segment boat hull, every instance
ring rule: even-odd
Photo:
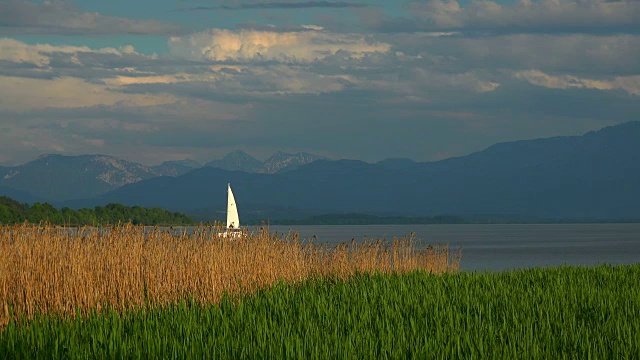
[[[238,239],[243,237],[247,234],[241,229],[230,229],[228,228],[218,234],[221,238],[230,239]]]

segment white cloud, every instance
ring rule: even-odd
[[[76,78],[37,79],[5,76],[0,76],[0,107],[6,111],[26,111],[35,109],[54,108],[78,108],[102,105],[111,105],[120,104],[130,106],[141,106],[158,105],[175,101],[177,97],[167,94],[128,94],[116,91],[103,84],[92,83]]]
[[[40,67],[44,67],[50,64],[50,58],[52,54],[67,54],[72,55],[82,53],[113,54],[113,55],[122,56],[122,54],[137,54],[132,46],[128,45],[119,50],[114,48],[105,48],[94,50],[86,46],[56,46],[48,44],[41,44],[31,45],[9,38],[0,38],[0,60],[5,60],[18,63],[29,63]]]
[[[102,105],[124,104],[142,106],[156,105],[176,101],[176,96],[165,94],[127,94],[122,92],[125,83],[110,79],[120,73],[136,75],[144,74],[133,67],[123,68],[95,69],[92,65],[84,66],[79,58],[79,54],[90,54],[100,56],[136,56],[140,58],[152,59],[136,53],[132,46],[126,46],[120,49],[106,48],[95,50],[85,46],[56,46],[48,44],[39,44],[31,45],[9,38],[0,38],[0,60],[19,64],[23,63],[36,65],[38,74],[51,74],[46,78],[17,76],[5,71],[5,75],[0,75],[0,105],[4,111],[26,111],[34,109],[51,108],[78,108]],[[91,81],[95,77],[87,78],[62,75],[52,64],[53,56],[63,55],[67,62],[81,69],[86,68],[85,73],[97,72],[108,73],[109,77],[100,81]]]
[[[524,80],[532,84],[548,88],[559,89],[579,88],[584,89],[610,90],[619,89],[623,90],[632,95],[640,96],[640,76],[615,77],[607,79],[597,79],[581,78],[570,75],[550,75],[538,70],[527,70],[525,71],[514,72],[514,76],[519,79]]]
[[[324,138],[343,128],[348,135],[355,129],[367,128],[376,136],[385,136],[392,124],[398,124],[398,129],[421,129],[404,133],[408,137],[427,132],[429,121],[457,122],[458,126],[493,121],[508,125],[515,114],[535,124],[540,113],[558,111],[543,109],[531,115],[531,110],[518,112],[518,106],[531,106],[527,97],[550,93],[543,88],[569,89],[554,92],[561,104],[579,88],[600,89],[587,94],[594,99],[613,99],[605,119],[637,114],[626,93],[640,95],[640,81],[638,75],[639,36],[543,35],[539,34],[507,35],[475,38],[452,34],[377,34],[377,42],[364,35],[335,33],[312,29],[298,32],[234,31],[215,29],[171,40],[172,55],[155,57],[138,54],[133,47],[94,49],[82,46],[29,45],[13,39],[0,39],[0,144],[0,149],[20,149],[30,156],[60,149],[67,153],[105,152],[115,154],[125,148],[137,154],[145,148],[159,159],[175,153],[204,153],[209,149],[247,144],[276,147],[283,143],[303,149],[310,144],[322,149]],[[311,135],[307,129],[321,123],[323,130]],[[574,117],[594,116],[591,111],[585,110]],[[510,108],[508,116],[499,116],[506,106]],[[231,138],[226,136],[230,131],[241,135]],[[48,76],[32,75],[39,70]],[[541,87],[533,90],[526,82]],[[288,130],[274,133],[273,128]]]
[[[252,61],[273,60],[285,62],[311,62],[323,59],[342,51],[352,57],[357,58],[369,53],[389,51],[389,44],[372,41],[368,41],[364,36],[355,34],[340,34],[314,30],[298,32],[277,32],[250,30],[242,30],[236,31],[221,29],[211,29],[211,30],[182,37],[170,37],[169,46],[171,53],[182,58],[195,60],[234,61]]]
[[[294,67],[283,65],[273,65],[275,66],[264,67],[251,69],[235,76],[225,78],[217,87],[221,91],[228,90],[238,92],[252,93],[254,95],[302,94],[315,94],[342,91],[346,85],[355,81],[353,77],[339,73],[329,75],[316,73],[304,67]]]
[[[474,72],[467,72],[451,74],[440,73],[421,68],[414,68],[407,73],[400,76],[397,74],[387,74],[376,78],[368,79],[363,79],[355,82],[358,88],[364,90],[373,90],[385,93],[393,94],[393,96],[388,96],[386,101],[402,100],[420,102],[424,101],[435,102],[449,96],[454,92],[460,99],[468,94],[480,94],[494,91],[501,85],[497,82],[485,79],[481,74]]]

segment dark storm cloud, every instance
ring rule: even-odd
[[[110,34],[108,35],[127,34],[150,35],[163,35],[180,34],[185,32],[181,26],[166,22],[150,19],[134,19],[106,16],[96,13],[82,12],[70,3],[63,1],[47,1],[39,3],[21,0],[0,0],[0,34],[7,35],[15,35],[36,34],[85,35]]]

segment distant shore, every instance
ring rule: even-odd
[[[585,224],[608,223],[640,223],[640,218],[616,218],[604,219],[582,218],[522,218],[503,216],[480,216],[474,215],[470,216],[442,215],[429,217],[407,216],[378,216],[365,214],[352,213],[348,214],[325,214],[312,216],[301,219],[284,219],[262,220],[249,219],[243,222],[247,225],[260,225],[264,223],[268,223],[272,225],[419,225],[442,224]]]

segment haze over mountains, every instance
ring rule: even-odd
[[[160,165],[151,167],[105,155],[92,155],[66,156],[54,154],[43,155],[28,163],[16,166],[0,168],[0,185],[14,190],[18,190],[28,194],[38,201],[49,201],[58,202],[73,199],[93,197],[118,188],[124,185],[159,176],[175,176],[183,174],[200,166],[188,161],[167,161]],[[28,202],[33,201],[21,196],[15,196],[18,200]]]
[[[148,166],[105,155],[92,155],[66,156],[55,154],[47,154],[25,164],[11,167],[0,167],[0,194],[9,196],[22,202],[48,201],[57,203],[71,200],[92,198],[125,185],[160,176],[178,176],[201,167],[200,163],[192,160],[166,161],[156,166]],[[272,173],[289,170],[324,157],[303,153],[290,154],[282,152],[277,152],[263,163],[244,152],[238,150],[230,153],[222,159],[209,162],[205,166],[231,170],[253,172]]]
[[[237,170],[252,173],[269,173],[271,174],[282,171],[288,171],[317,160],[326,159],[328,158],[303,152],[292,154],[279,151],[275,153],[265,161],[263,162],[240,150],[236,150],[226,155],[223,159],[210,161],[204,166],[233,171]]]
[[[431,216],[443,214],[496,216],[501,215],[542,218],[640,218],[640,122],[630,122],[581,135],[501,143],[470,155],[433,162],[415,162],[408,159],[389,159],[373,164],[355,160],[318,160],[299,165],[311,157],[273,155],[274,161],[261,163],[241,152],[235,152],[220,160],[208,163],[206,167],[176,169],[174,175],[126,162],[116,164],[103,158],[97,164],[111,164],[99,171],[89,169],[88,165],[96,162],[84,160],[85,167],[63,167],[64,162],[45,157],[19,167],[1,169],[0,194],[8,189],[20,190],[32,196],[45,196],[46,190],[60,183],[42,183],[44,178],[51,177],[57,165],[65,173],[82,170],[89,175],[76,174],[57,196],[61,204],[75,207],[103,205],[113,201],[127,205],[159,206],[167,209],[223,217],[226,201],[226,184],[231,181],[242,216],[273,218],[297,212],[304,215],[326,212],[358,212],[382,215],[406,215]],[[110,186],[81,187],[81,176],[98,178]],[[40,185],[35,175],[25,176],[31,168],[47,169],[42,163],[48,159],[49,170],[40,170]],[[91,193],[95,196],[70,196]],[[113,168],[122,169],[120,173],[113,172]]]

